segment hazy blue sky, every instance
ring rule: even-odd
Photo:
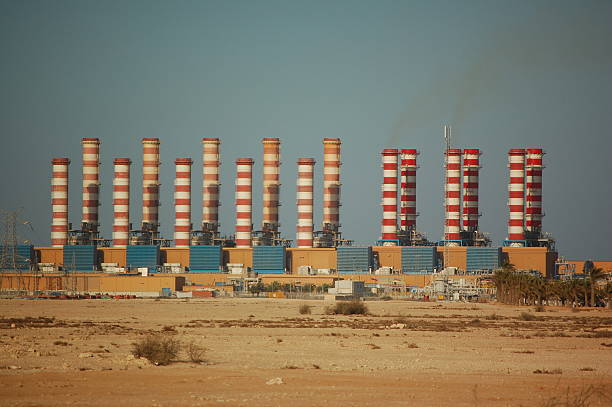
[[[612,28],[612,1],[176,1],[0,1],[0,129],[1,209],[23,208],[23,217],[31,221],[36,231],[23,234],[37,244],[49,245],[50,205],[50,160],[54,157],[71,157],[70,222],[80,223],[80,138],[101,138],[102,236],[112,237],[112,159],[129,156],[133,161],[131,222],[141,223],[141,137],[161,138],[161,217],[163,235],[172,239],[173,219],[172,189],[175,157],[193,157],[193,224],[201,224],[201,137],[219,137],[222,141],[222,231],[234,232],[234,160],[238,157],[254,157],[254,223],[261,223],[261,137],[279,137],[282,141],[282,231],[287,238],[295,239],[295,162],[298,157],[316,158],[315,224],[321,224],[322,137],[340,137],[343,142],[341,221],[345,235],[360,244],[372,244],[380,235],[380,150],[391,147],[419,149],[418,194],[418,227],[433,240],[441,239],[443,224],[442,124],[453,125],[456,146],[482,148],[481,197],[481,227],[498,244],[506,237],[507,210],[507,149],[521,147],[543,147],[545,151],[543,229],[555,236],[560,254],[575,259],[612,259],[611,216]]]

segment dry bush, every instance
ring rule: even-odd
[[[534,311],[537,312],[543,312],[545,311],[545,307],[542,305],[538,305],[534,307]]]
[[[173,361],[177,356],[181,347],[181,342],[171,337],[152,335],[150,335],[145,337],[138,342],[133,344],[132,354],[136,357],[141,358],[141,357],[145,358],[156,365],[167,365]]]
[[[580,309],[576,307],[572,307],[571,310],[573,313],[577,313],[580,312]]]
[[[584,367],[579,369],[581,371],[593,371],[597,370],[591,367]]]
[[[202,363],[204,360],[204,355],[207,349],[203,347],[194,342],[191,342],[187,344],[187,346],[186,350],[188,358],[194,363]]]
[[[533,354],[534,352],[535,351],[527,350],[522,350],[518,351],[512,351],[512,353],[523,354]]]
[[[307,314],[311,314],[312,310],[312,308],[311,306],[306,304],[302,304],[299,308],[299,313],[303,315]]]
[[[56,340],[58,341],[54,341],[53,344],[59,346],[67,346],[69,345],[68,342],[64,341]]]
[[[543,369],[538,369],[532,372],[535,374],[562,374],[562,370],[560,368],[556,368],[551,370]]]
[[[344,301],[337,302],[334,306],[330,306],[326,307],[325,312],[327,314],[334,315],[366,315],[368,312],[367,306],[362,302],[357,300],[348,302]]]
[[[539,321],[543,319],[540,317],[538,317],[530,313],[526,312],[521,312],[521,313],[518,317],[518,319],[525,321]]]
[[[173,326],[162,326],[164,327],[160,330],[163,332],[170,333],[176,333],[177,331],[175,327]]]
[[[585,385],[576,391],[570,391],[569,387],[564,391],[557,391],[563,395],[559,396],[554,396],[544,401],[541,405],[543,407],[585,407],[594,405],[594,402],[603,402],[608,404],[612,403],[612,396],[603,385]],[[597,405],[607,405],[605,404],[601,404],[597,403]]]
[[[415,343],[410,343],[406,345],[408,346],[407,347],[412,349],[419,348],[419,346]]]
[[[378,349],[381,349],[381,347],[377,345],[372,343],[369,343],[365,345],[372,347],[370,348],[374,350]]]
[[[493,313],[485,317],[485,319],[490,320],[497,320],[501,319],[501,317],[495,313]]]

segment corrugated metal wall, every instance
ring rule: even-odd
[[[479,247],[468,247],[467,250],[466,271],[489,270],[493,270],[499,268],[501,255],[501,248]]]
[[[190,246],[190,261],[189,268],[191,273],[219,273],[221,267],[222,251],[220,246]]]
[[[433,269],[437,267],[437,261],[436,248],[428,246],[406,246],[402,248],[402,273],[429,273],[433,272]]]
[[[0,256],[7,256],[4,260],[4,264],[7,268],[11,269],[13,266],[13,255],[12,251],[14,247],[15,253],[15,263],[16,269],[24,271],[29,270],[34,259],[34,247],[31,245],[18,245],[16,246],[9,246],[7,251],[4,246],[0,246]]]
[[[160,261],[160,253],[159,246],[151,245],[131,245],[126,247],[126,266],[132,268],[145,267],[152,269],[159,265]]]
[[[65,245],[63,248],[63,265],[64,269],[69,271],[92,272],[97,270],[97,248],[93,245]]]
[[[253,249],[253,270],[261,274],[283,274],[285,271],[285,248],[277,246],[255,246]]]
[[[337,264],[336,269],[339,274],[349,274],[368,273],[373,264],[372,247],[337,247]]]

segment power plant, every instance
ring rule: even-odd
[[[444,219],[442,240],[431,241],[417,229],[417,176],[419,151],[411,148],[387,148],[382,151],[381,207],[382,211],[381,233],[374,246],[354,246],[352,240],[344,238],[341,231],[341,139],[323,138],[322,198],[322,224],[316,229],[314,220],[315,158],[304,157],[297,159],[296,204],[297,221],[294,239],[281,235],[279,216],[280,201],[281,141],[277,138],[262,138],[262,215],[260,227],[253,227],[253,170],[257,160],[249,157],[235,158],[235,226],[233,235],[221,236],[219,217],[221,142],[218,138],[202,138],[202,178],[201,223],[195,229],[192,222],[192,158],[176,158],[174,162],[174,239],[161,236],[159,226],[160,189],[160,139],[142,138],[142,218],[139,227],[134,228],[130,217],[131,171],[132,159],[115,157],[112,193],[113,219],[111,239],[105,239],[99,234],[100,140],[93,138],[82,138],[82,221],[79,229],[73,229],[68,220],[69,158],[53,158],[52,163],[51,196],[52,212],[51,247],[31,247],[30,270],[127,273],[138,271],[202,274],[213,273],[230,275],[244,273],[311,276],[348,275],[414,275],[431,273],[450,267],[468,273],[489,272],[508,261],[521,269],[552,276],[555,272],[556,255],[553,238],[542,232],[542,175],[544,150],[537,148],[510,149],[509,154],[508,235],[500,247],[492,247],[490,238],[479,229],[479,179],[481,150],[476,148],[455,148],[452,144],[451,127],[444,126],[445,148],[443,154],[444,178]]]

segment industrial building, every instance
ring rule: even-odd
[[[313,215],[315,159],[306,157],[297,160],[296,239],[281,235],[279,227],[280,159],[281,141],[276,138],[263,138],[262,221],[260,228],[253,228],[252,194],[254,158],[236,158],[235,197],[235,234],[223,237],[219,230],[219,173],[221,140],[214,138],[202,138],[202,222],[196,229],[192,222],[192,159],[187,157],[175,159],[174,205],[175,221],[173,240],[165,238],[159,233],[160,171],[160,139],[142,138],[142,221],[137,229],[129,218],[131,186],[131,158],[114,158],[112,239],[105,239],[99,235],[99,190],[100,140],[91,138],[82,138],[82,223],[74,230],[68,220],[69,158],[53,158],[52,163],[51,196],[52,213],[51,230],[51,247],[18,246],[19,269],[23,272],[35,271],[42,274],[67,273],[107,276],[111,274],[163,274],[195,281],[227,282],[237,275],[256,275],[292,281],[351,278],[366,281],[385,275],[410,283],[444,268],[454,267],[464,274],[490,272],[506,262],[514,264],[517,269],[533,271],[552,277],[557,269],[554,239],[542,232],[542,175],[544,150],[537,148],[509,150],[508,238],[498,247],[491,247],[491,241],[479,228],[479,175],[481,150],[452,148],[450,126],[443,130],[448,145],[444,153],[445,180],[444,187],[445,214],[443,240],[431,243],[417,228],[416,191],[418,150],[386,148],[382,152],[382,210],[381,233],[376,245],[363,247],[353,246],[351,240],[343,238],[340,220],[341,172],[340,139],[323,138],[323,208],[321,229],[315,230]]]

